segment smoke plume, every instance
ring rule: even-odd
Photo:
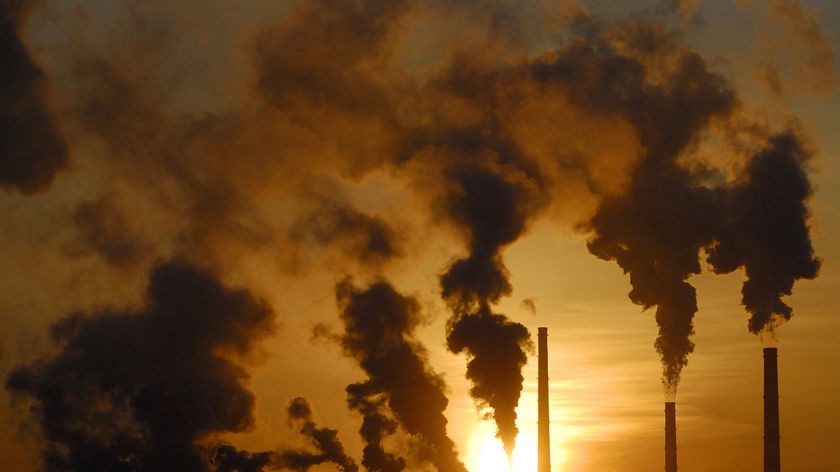
[[[197,441],[217,433],[243,431],[253,426],[254,395],[247,389],[248,374],[241,362],[253,351],[255,343],[272,333],[273,314],[266,304],[246,291],[226,288],[210,274],[190,265],[174,262],[158,266],[151,274],[145,307],[141,311],[126,313],[108,311],[89,315],[75,314],[56,324],[52,331],[54,341],[60,348],[58,355],[16,368],[6,379],[6,388],[19,397],[31,397],[33,414],[39,421],[47,443],[42,455],[44,469],[48,471],[124,470],[129,471],[175,470],[184,471],[205,471],[206,465]]]
[[[490,407],[497,426],[497,434],[510,458],[518,432],[515,411],[521,393],[523,377],[521,371],[527,360],[526,350],[533,348],[530,335],[525,327],[491,311],[491,305],[512,291],[508,272],[502,261],[500,252],[504,246],[514,241],[524,232],[537,193],[534,184],[516,167],[464,167],[452,168],[447,176],[453,186],[446,208],[451,218],[468,234],[470,254],[465,258],[456,260],[440,278],[442,294],[454,314],[447,324],[447,346],[454,354],[465,352],[468,357],[467,376],[473,384],[470,393],[479,405]]]
[[[0,186],[25,194],[31,194],[46,190],[52,182],[56,174],[68,165],[68,153],[67,146],[47,107],[47,80],[41,68],[35,63],[21,37],[23,26],[31,8],[32,1],[4,1],[0,7],[0,61],[3,65],[0,75],[0,151]]]
[[[791,318],[793,309],[781,300],[782,295],[790,295],[795,281],[802,278],[811,279],[817,276],[821,261],[815,257],[810,238],[810,212],[806,204],[814,192],[805,169],[811,157],[796,134],[789,132],[771,136],[764,147],[749,160],[744,173],[728,197],[725,223],[719,242],[710,252],[708,259],[718,273],[728,273],[744,266],[747,278],[742,287],[742,302],[751,316],[748,323],[749,331],[757,334],[763,331],[772,332],[775,327]]]
[[[632,25],[612,34],[620,40],[620,44],[604,43],[599,50],[578,46],[573,63],[585,59],[601,80],[588,83],[583,96],[603,97],[603,102],[611,111],[627,114],[640,139],[641,148],[632,169],[627,187],[621,194],[604,197],[587,226],[593,232],[586,246],[592,254],[605,260],[614,260],[630,277],[632,288],[629,298],[646,309],[655,306],[659,335],[655,343],[663,364],[663,383],[667,392],[672,394],[676,391],[681,371],[694,347],[690,337],[693,333],[692,319],[697,310],[696,291],[686,280],[692,275],[700,272],[699,251],[713,241],[721,212],[719,191],[709,185],[715,175],[703,167],[689,167],[679,160],[693,147],[715,118],[724,118],[732,112],[736,97],[723,78],[710,70],[705,60],[697,53],[675,45],[665,32],[652,25]],[[656,62],[648,62],[651,54],[667,57],[668,67],[659,71]]]
[[[368,376],[367,382],[348,387],[351,404],[362,412],[367,423],[386,422],[387,413],[376,414],[373,410],[387,406],[394,418],[409,433],[422,439],[426,447],[420,456],[427,459],[441,472],[467,472],[458,459],[454,444],[446,432],[447,421],[443,413],[448,403],[443,380],[429,368],[426,350],[414,336],[414,331],[422,319],[418,302],[413,298],[402,295],[386,282],[378,282],[364,290],[356,289],[348,279],[336,286],[337,297],[345,330],[340,339],[344,352],[356,360]],[[383,427],[369,426],[372,431],[383,431]],[[376,466],[388,471],[388,466]],[[376,442],[380,437],[372,435]],[[369,463],[376,460],[370,456]]]

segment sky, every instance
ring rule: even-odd
[[[664,462],[664,401],[676,401],[678,460],[680,471],[763,471],[762,347],[778,347],[782,469],[818,472],[838,471],[840,343],[836,341],[840,244],[840,139],[837,135],[840,4],[831,0],[412,0],[184,1],[25,0],[0,2],[0,205],[5,222],[0,227],[0,452],[6,471],[367,471],[516,472],[535,469],[537,417],[536,327],[548,327],[552,471],[567,472],[660,471]]]

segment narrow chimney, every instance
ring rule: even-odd
[[[780,472],[780,438],[778,392],[777,348],[764,348],[764,355],[764,472]]]
[[[665,472],[677,472],[677,457],[676,434],[675,402],[665,402]]]
[[[547,328],[548,327],[539,327],[538,330],[538,472],[550,472],[550,453],[549,420],[548,383]]]

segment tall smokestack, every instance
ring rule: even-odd
[[[548,381],[547,329],[547,327],[539,327],[538,330],[538,472],[550,472],[550,448],[549,425]]]
[[[665,402],[665,472],[677,472],[677,461],[676,430],[675,407],[675,402]]]
[[[780,472],[780,439],[778,393],[777,348],[764,348],[764,355],[764,472]]]

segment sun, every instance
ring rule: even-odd
[[[481,422],[476,428],[470,438],[466,460],[466,465],[471,472],[534,472],[537,468],[537,447],[535,439],[525,432],[519,433],[512,459],[512,467],[511,469],[501,442],[495,435],[494,426],[489,422]]]

